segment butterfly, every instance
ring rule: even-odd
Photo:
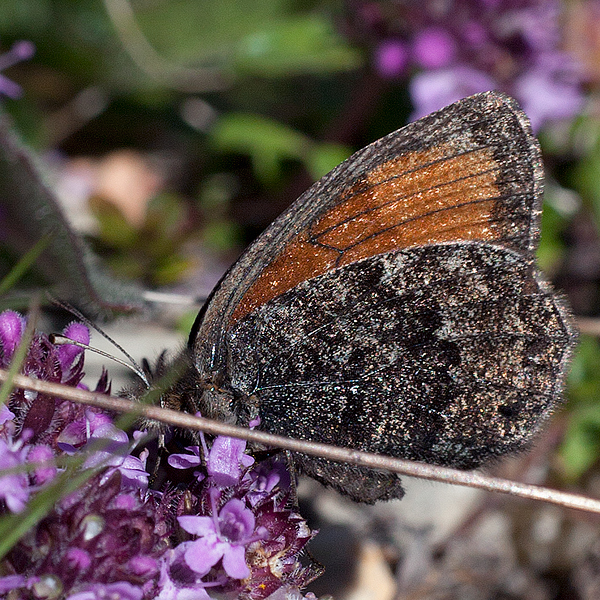
[[[568,308],[535,267],[544,176],[540,152],[527,118],[512,98],[491,92],[469,97],[410,124],[360,150],[311,187],[261,234],[217,284],[195,321],[188,344],[191,368],[171,392],[185,409],[244,426],[257,417],[264,431],[440,465],[469,469],[526,447],[558,404],[577,333]],[[296,469],[362,503],[402,497],[404,488],[396,475],[297,454],[293,457]]]

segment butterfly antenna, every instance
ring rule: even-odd
[[[112,355],[107,352],[75,340],[61,334],[51,334],[48,336],[52,344],[60,345],[67,344],[76,346],[95,353],[113,361],[129,369],[134,373],[145,383],[148,388],[150,384],[142,369],[139,368],[135,363],[131,364]],[[109,340],[111,339],[107,336],[106,336]]]
[[[59,343],[75,345],[91,351],[114,361],[130,369],[145,383],[147,387],[150,387],[150,383],[143,370],[129,353],[119,344],[77,309],[67,303],[51,298],[52,302],[58,306],[69,312],[88,327],[94,330],[106,339],[124,355],[130,362],[130,364],[107,353],[98,349],[76,341],[60,334],[53,334],[51,337]]]

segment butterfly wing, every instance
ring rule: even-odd
[[[560,397],[565,367],[574,338],[570,317],[534,267],[542,186],[540,153],[525,117],[512,100],[493,92],[468,98],[403,128],[356,153],[313,186],[263,233],[220,282],[198,319],[190,340],[199,377],[212,380],[241,404],[253,397],[265,430],[441,464],[468,467],[525,445]],[[299,456],[299,466],[307,473],[363,502],[401,494],[394,478]]]

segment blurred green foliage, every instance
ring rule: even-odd
[[[138,227],[131,225],[119,209],[113,204],[100,198],[90,198],[90,206],[97,219],[100,229],[100,234],[95,246],[116,274],[126,278],[141,281],[150,286],[169,285],[179,280],[183,274],[193,266],[193,262],[180,253],[179,249],[190,236],[190,232],[185,229],[186,220],[185,207],[178,197],[167,194],[160,194],[148,203],[144,222]]]
[[[587,336],[583,336],[572,364],[568,384],[570,400],[568,407],[568,424],[560,450],[561,466],[562,474],[569,483],[574,483],[599,461],[600,454],[600,344],[597,339]]]
[[[219,120],[211,132],[211,136],[216,149],[223,151],[236,152],[250,156],[255,174],[264,184],[273,185],[281,181],[282,174],[281,163],[287,159],[296,160],[304,164],[311,177],[315,180],[323,176],[351,154],[350,150],[341,145],[315,142],[298,132],[277,122],[255,115],[235,113],[230,113]]]

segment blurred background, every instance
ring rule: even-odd
[[[542,145],[546,171],[546,188],[539,261],[544,272],[568,298],[584,332],[569,379],[568,402],[531,453],[493,467],[497,474],[600,496],[600,320],[600,1],[502,0],[362,1],[218,0],[2,0],[0,7],[0,111],[10,118],[11,127],[34,153],[50,193],[114,279],[140,289],[167,291],[198,300],[205,296],[244,247],[313,182],[359,148],[414,119],[473,93],[497,88],[515,97],[529,116]],[[310,588],[340,598],[600,598],[600,524],[596,517],[442,486],[410,482],[406,500],[364,510],[308,482],[302,506],[322,533],[312,544],[314,556],[327,566],[327,573]],[[120,322],[113,334],[126,349],[152,356],[183,341],[198,308],[189,305],[177,311],[153,309],[150,320]],[[23,245],[11,242],[16,236],[0,235],[0,275],[8,273],[24,250],[44,234],[35,221],[14,217],[40,208],[5,192],[0,195],[0,234],[14,227]],[[53,279],[53,273],[41,271],[22,280],[32,289]],[[76,265],[65,260],[60,277],[76,288]],[[100,293],[110,305],[112,290]]]

